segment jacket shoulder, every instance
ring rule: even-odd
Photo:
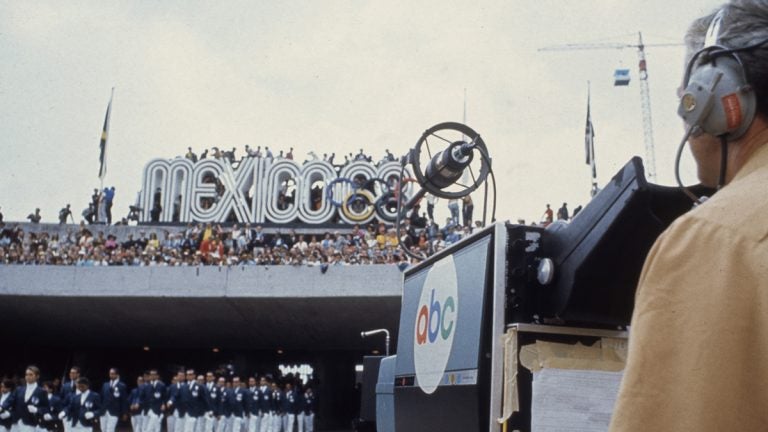
[[[689,218],[706,222],[713,225],[727,227],[742,235],[755,241],[765,240],[768,236],[768,194],[768,166],[759,169],[742,178],[738,179],[725,187],[702,205],[682,218],[683,222]]]

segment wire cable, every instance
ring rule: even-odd
[[[689,190],[689,188],[683,185],[680,175],[680,164],[682,152],[685,145],[689,138],[692,134],[695,129],[699,130],[698,126],[693,125],[688,127],[679,145],[676,153],[675,164],[675,177],[678,185],[685,194],[697,205],[702,203],[703,201]]]

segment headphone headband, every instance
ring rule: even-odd
[[[705,34],[704,48],[721,45],[719,40],[721,27],[724,15],[724,9],[721,8],[713,18]]]

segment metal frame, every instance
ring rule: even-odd
[[[493,289],[492,299],[493,303],[492,315],[491,376],[489,414],[489,432],[498,432],[502,430],[502,425],[497,422],[502,413],[503,374],[504,366],[503,362],[504,348],[501,338],[508,329],[515,329],[519,332],[528,333],[595,337],[628,338],[628,331],[620,330],[573,327],[524,323],[505,323],[506,295],[506,265],[508,242],[508,236],[506,223],[500,222],[494,225],[493,244],[493,279],[492,283]]]
[[[628,338],[628,331],[621,330],[601,329],[559,326],[522,323],[512,323],[506,326],[507,329],[516,329],[518,332],[548,334],[565,335],[579,336],[598,337],[623,338]]]
[[[505,327],[506,276],[507,238],[506,222],[499,222],[494,225],[493,243],[494,247],[492,266],[493,266],[493,293],[492,298],[493,302],[491,340],[491,377],[489,412],[489,432],[496,432],[501,430],[501,426],[497,421],[501,416],[502,403],[503,375],[504,366],[503,362],[504,346],[501,340]]]

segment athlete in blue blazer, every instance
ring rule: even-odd
[[[40,419],[48,412],[48,396],[44,389],[38,385],[40,373],[39,369],[34,366],[28,366],[25,372],[25,384],[16,388],[6,399],[2,407],[3,410],[11,413],[12,422],[16,424],[19,432],[33,432],[39,423]]]
[[[90,390],[90,381],[86,377],[82,377],[77,380],[77,386],[80,394],[70,395],[66,416],[73,428],[79,426],[89,428],[93,428],[98,422],[101,411],[101,398],[99,394]],[[65,413],[62,411],[61,416]]]

